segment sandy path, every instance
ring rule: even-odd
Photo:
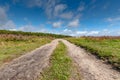
[[[107,65],[103,63],[103,62],[99,60],[89,53],[85,52],[84,50],[79,47],[78,47],[73,44],[72,44],[65,40],[62,40],[64,43],[68,48],[69,54],[78,65],[79,70],[83,78],[82,80],[120,80],[120,73],[112,69],[111,69],[110,65]]]
[[[49,59],[50,56],[53,51],[58,43],[58,40],[56,40],[52,41],[52,42],[41,47],[31,52],[16,59],[15,59],[11,62],[5,65],[0,68],[0,80],[36,80],[40,74],[40,73],[44,67],[45,68],[48,65]]]

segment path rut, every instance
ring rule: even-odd
[[[16,59],[15,59],[11,62],[5,65],[0,68],[0,80],[37,80],[38,76],[39,76],[41,71],[46,67],[47,67],[47,66],[49,62],[49,58],[53,51],[56,47],[57,43],[58,45],[58,40],[54,40],[54,41],[39,48],[38,48],[35,50],[20,57]]]
[[[113,70],[111,66],[104,63],[100,60],[98,59],[94,56],[84,50],[79,47],[78,47],[73,44],[72,44],[69,42],[65,40],[61,40],[68,48],[68,52],[69,54],[78,66],[80,74],[81,74],[82,78],[82,80],[120,80],[120,73],[115,70]]]
[[[43,69],[47,67],[48,65],[50,56],[57,45],[59,40],[55,40],[50,43],[43,46],[33,51],[18,58],[13,60],[13,61],[5,65],[0,68],[0,80],[37,80],[39,76]],[[61,39],[62,42],[66,45],[68,49],[68,53],[70,56],[74,61],[77,65],[80,75],[81,73],[82,79],[83,80],[120,80],[120,73],[115,70],[113,70],[111,66],[103,63],[102,61],[98,59],[94,56],[84,50],[65,40]]]

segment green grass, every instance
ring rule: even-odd
[[[66,53],[67,53],[67,50],[65,45],[61,42],[60,42],[57,47],[54,51],[53,55],[51,56],[50,63],[50,67],[46,70],[45,71],[43,74],[42,79],[39,80],[69,80],[71,73],[72,65],[72,61],[70,57],[68,57]]]
[[[15,58],[21,56],[19,55],[25,54],[25,53],[35,49],[35,48],[40,47],[40,46],[45,44],[56,38],[60,38],[69,37],[71,36],[60,35],[47,33],[31,32],[14,31],[3,30],[0,30],[0,67],[3,63],[8,62]]]
[[[50,39],[46,38],[33,37],[29,38],[27,36],[25,40],[20,40],[22,39],[18,40],[11,40],[11,38],[5,39],[7,38],[0,38],[0,65],[1,65],[6,62],[8,62],[17,57],[19,57],[19,56],[28,52],[35,49],[35,48],[40,47],[40,46],[45,44],[51,41]]]
[[[3,34],[10,35],[8,34],[18,35],[16,36],[20,35],[29,36],[34,36],[45,37],[58,38],[62,38],[69,37],[71,36],[63,35],[55,34],[47,33],[33,32],[28,32],[18,31],[14,31],[4,30],[0,30],[0,35]]]
[[[67,40],[75,44],[84,48],[90,52],[96,55],[101,58],[101,59],[106,60],[115,67],[119,69],[120,69],[120,39],[104,39],[98,38],[100,39],[95,38],[97,39],[87,38],[68,38]]]

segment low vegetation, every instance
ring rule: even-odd
[[[82,47],[83,48],[84,48],[90,52],[96,55],[100,58],[108,62],[114,66],[116,68],[120,70],[120,37],[82,37],[80,38],[68,38],[67,40],[77,45]]]
[[[46,38],[38,38],[36,37],[35,39],[35,36],[33,40],[32,37],[31,38],[23,40],[19,40],[15,41],[17,40],[11,41],[13,40],[9,39],[11,40],[5,39],[6,40],[0,39],[0,64],[1,66],[3,62],[4,63],[10,61],[15,58],[19,56],[28,52],[29,51],[33,50],[38,47],[40,47],[40,46],[45,44],[51,41],[50,39]]]
[[[56,38],[59,38],[66,37],[68,36],[58,35],[53,34],[37,33],[26,32],[16,31],[12,31],[0,30],[0,65],[1,65],[6,62],[8,62],[17,57],[19,57],[19,56],[28,52],[35,49],[35,48],[40,47],[40,46],[50,42],[52,40]]]
[[[71,37],[66,35],[53,34],[49,33],[45,33],[33,32],[28,32],[16,31],[12,31],[4,30],[0,30],[0,35],[3,34],[10,35],[14,34],[12,35],[16,35],[19,36],[17,35],[30,36],[34,36],[43,37],[56,38],[62,38]]]
[[[66,46],[61,42],[60,42],[56,49],[54,51],[53,55],[51,56],[50,63],[50,67],[46,70],[45,71],[43,74],[42,79],[39,80],[69,80],[70,77],[72,72],[70,71],[73,69],[72,62],[71,58],[67,56],[66,52],[67,54],[67,51]]]

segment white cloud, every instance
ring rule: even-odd
[[[107,22],[108,21],[110,22],[114,20],[111,18],[107,18]]]
[[[69,29],[65,28],[67,29],[65,29],[59,33],[61,34],[73,36],[75,36],[73,31]]]
[[[11,20],[8,21],[4,24],[0,26],[0,29],[12,29],[16,27],[15,23]]]
[[[35,7],[36,6],[41,7],[43,3],[43,1],[41,0],[29,0],[28,2],[28,6],[31,7]]]
[[[68,23],[68,27],[78,27],[79,25],[79,19],[76,19]]]
[[[116,31],[111,31],[107,29],[105,29],[100,31],[94,30],[96,31],[92,31],[82,30],[84,31],[76,30],[76,31],[68,29],[65,29],[60,33],[63,34],[74,36],[102,36],[115,35],[120,35],[120,30],[118,31],[114,30]]]
[[[98,33],[100,34],[98,35],[107,36],[120,36],[119,31],[120,33],[120,30],[114,30],[104,29]]]
[[[31,21],[26,17],[23,18],[23,19],[27,24],[31,24]]]
[[[15,30],[19,31],[32,32],[38,32],[49,33],[53,33],[53,31],[52,30],[48,30],[43,24],[38,25],[40,26],[35,26],[31,24],[25,24],[27,25],[23,25],[16,29]],[[14,29],[13,28],[13,30],[14,30]]]
[[[69,19],[73,18],[73,12],[66,12],[64,13],[63,13],[59,16],[64,19]]]
[[[11,31],[17,31],[19,30],[12,28],[14,29],[8,29]]]
[[[72,32],[72,30],[66,29],[64,29],[63,32]]]
[[[67,5],[65,4],[60,4],[56,5],[54,9],[54,13],[53,17],[56,17],[64,19],[69,19],[73,18],[73,14],[74,15],[72,11],[64,11],[67,9]]]
[[[13,0],[13,2],[14,4],[22,2],[20,3],[23,3],[26,7],[30,8],[34,7],[38,7],[45,10],[45,12],[48,17],[48,18],[52,18],[54,14],[52,13],[54,13],[54,9],[56,5],[59,1],[60,0]]]
[[[64,19],[75,19],[75,17],[80,18],[81,14],[80,16],[80,12],[79,14],[77,9],[76,8],[76,12],[70,11],[68,8],[67,4],[62,4],[61,5],[60,0],[28,0],[30,1],[26,0],[13,0],[13,4],[14,2],[15,4],[19,2],[21,2],[26,6],[30,8],[34,7],[38,7],[44,10],[46,14],[48,19],[55,19],[59,18]],[[80,11],[84,10],[84,4],[82,1],[81,4],[79,8],[79,12]]]
[[[11,0],[13,1],[13,5],[14,4],[21,2],[28,7],[39,7],[43,6],[43,3],[47,0],[41,1],[43,0],[28,0],[30,1],[26,0]]]
[[[120,9],[117,10],[120,12]]]
[[[87,34],[87,31],[76,31],[76,34],[79,35],[83,35]]]
[[[103,9],[107,9],[107,7],[109,6],[105,5],[104,4]]]
[[[5,5],[7,6],[3,6],[1,7],[0,5],[0,29],[12,29],[16,27],[15,23],[11,20],[8,19],[7,12],[9,8],[9,5]]]
[[[0,7],[0,25],[6,22],[7,20],[7,16],[6,9],[4,7]]]
[[[107,29],[103,29],[104,32],[108,32],[110,30]]]
[[[116,17],[110,17],[105,19],[105,22],[109,22],[108,26],[111,27],[115,27],[120,26],[120,16]]]
[[[74,33],[78,36],[94,36],[99,34],[99,31],[77,31]]]
[[[24,17],[23,19],[24,21],[28,21],[28,18]]]
[[[79,13],[75,14],[76,15],[72,18],[75,19],[80,19],[81,18],[83,14],[82,13]]]
[[[107,35],[111,33],[111,31],[107,29],[103,29],[100,33],[102,35]]]
[[[23,25],[19,28],[18,29],[18,30],[23,31],[30,32],[34,32],[35,30],[35,26],[34,26],[30,24],[26,24],[28,25]]]
[[[91,31],[86,34],[88,35],[98,35],[99,33],[99,31]]]
[[[80,5],[78,9],[78,11],[82,11],[86,8],[85,7]]]
[[[67,7],[67,5],[63,4],[58,4],[57,6],[56,4],[54,11],[54,15],[57,16],[64,11]]]
[[[52,26],[56,28],[61,27],[62,23],[60,20],[59,22],[55,22],[51,25],[54,25]]]
[[[44,8],[46,13],[48,17],[49,18],[53,18],[54,16],[54,11],[55,5],[59,2],[56,0],[49,0],[43,5],[45,5]]]
[[[109,22],[111,22],[120,21],[120,16],[112,18],[110,18],[105,19]]]
[[[72,19],[74,15],[72,11],[66,11],[67,9],[67,5],[65,4],[60,4],[56,5],[54,9],[54,13],[53,17],[56,17],[64,19]]]

